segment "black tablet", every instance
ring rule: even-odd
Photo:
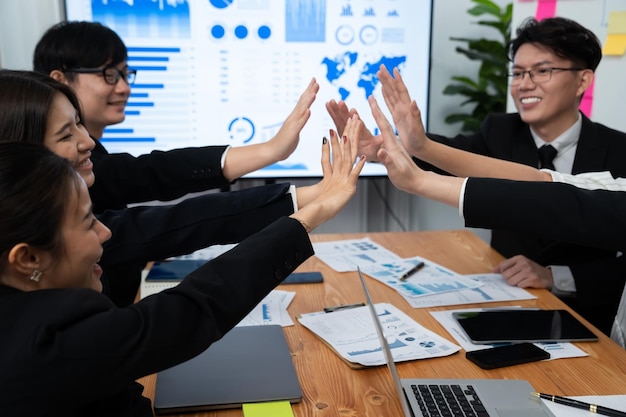
[[[582,341],[597,341],[598,337],[566,310],[506,309],[508,310],[488,310],[477,312],[455,312],[453,315],[470,340],[476,344],[487,344],[509,342],[559,342]]]

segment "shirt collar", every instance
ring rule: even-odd
[[[578,113],[578,120],[568,129],[551,142],[547,142],[542,139],[530,127],[530,131],[537,148],[539,148],[546,144],[552,145],[557,151],[557,153],[562,153],[571,147],[576,145],[579,139],[582,126],[582,117],[580,113]]]

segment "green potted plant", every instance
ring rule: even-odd
[[[448,115],[445,119],[446,123],[450,124],[462,122],[461,130],[465,132],[476,132],[485,117],[491,113],[500,113],[506,111],[508,62],[505,55],[505,48],[510,40],[511,32],[511,24],[513,4],[509,3],[501,9],[499,5],[490,0],[472,0],[476,5],[467,11],[469,15],[476,16],[486,15],[491,19],[479,20],[476,24],[491,27],[497,31],[499,36],[495,39],[487,39],[483,38],[475,39],[450,37],[451,40],[466,43],[467,47],[457,47],[456,51],[471,60],[477,60],[481,62],[477,81],[467,76],[453,76],[452,79],[457,82],[450,84],[444,89],[443,94],[450,95],[461,95],[466,97],[462,105],[474,104],[473,110],[469,113],[456,113]]]

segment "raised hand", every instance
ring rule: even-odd
[[[326,108],[334,123],[339,135],[342,136],[348,121],[353,115],[359,116],[355,108],[349,109],[344,101],[339,101],[331,100],[326,103]],[[357,137],[359,154],[365,155],[368,161],[376,161],[376,154],[382,142],[382,137],[379,135],[375,136],[363,125]]]
[[[322,148],[322,158],[321,162],[324,177],[322,181],[323,185],[314,199],[291,216],[297,219],[310,231],[336,215],[345,205],[356,192],[356,186],[359,175],[365,163],[365,157],[361,156],[357,161],[357,141],[355,137],[363,126],[354,123],[359,119],[355,116],[350,118],[346,124],[343,137],[339,139],[334,133],[329,141],[325,139]]]
[[[301,95],[295,107],[285,120],[279,130],[274,137],[266,143],[271,146],[275,155],[274,157],[275,161],[279,161],[287,159],[293,152],[296,148],[299,142],[299,135],[309,118],[311,113],[310,108],[320,87],[314,77]]]
[[[415,101],[411,99],[407,88],[398,69],[394,68],[393,78],[384,65],[383,64],[377,74],[382,86],[382,93],[386,104],[391,114],[401,140],[404,147],[409,154],[414,156],[419,157],[420,152],[429,140],[426,136],[421,117],[421,113]]]
[[[343,100],[339,101],[333,99],[324,104],[335,125],[338,135],[342,135],[345,129],[347,123],[350,118],[356,113],[356,109],[348,109],[347,104]]]
[[[288,116],[275,136],[266,142],[230,148],[226,155],[223,170],[223,175],[227,180],[232,181],[244,175],[288,158],[298,146],[301,131],[310,117],[311,112],[310,107],[314,101],[319,88],[317,81],[313,78],[299,99],[295,107]]]
[[[374,117],[383,137],[383,143],[378,153],[378,158],[386,167],[389,178],[398,189],[414,194],[420,195],[455,207],[459,207],[460,193],[465,179],[439,175],[432,172],[426,172],[417,166],[396,137],[389,122],[380,109],[374,97],[370,96],[368,100]]]
[[[375,98],[371,95],[368,99],[373,116],[381,132],[382,144],[377,154],[378,160],[384,164],[387,170],[389,179],[398,189],[412,193],[416,193],[415,180],[420,178],[423,172],[414,162],[397,138],[391,125],[381,110]]]

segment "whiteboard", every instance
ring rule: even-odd
[[[626,109],[624,105],[626,94],[626,59],[624,55],[618,56],[604,55],[595,74],[595,86],[593,92],[593,101],[590,118],[609,127],[626,132]],[[606,41],[609,16],[611,12],[626,12],[626,0],[556,0],[555,16],[564,17],[574,20],[594,32],[603,46]],[[514,4],[511,36],[515,37],[515,30],[526,18],[535,16],[540,3],[552,3],[539,0],[531,1],[516,0]],[[509,96],[507,107],[510,111],[515,111],[514,104]]]

